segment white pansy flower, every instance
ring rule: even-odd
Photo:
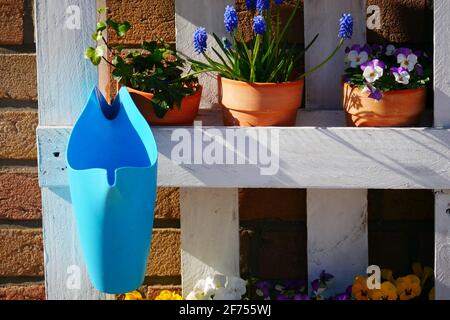
[[[416,63],[417,65],[418,59],[417,55],[412,53],[408,55],[406,55],[402,53],[401,53],[397,55],[397,60],[401,67],[406,69],[410,72],[414,70]]]
[[[379,79],[383,76],[383,68],[382,68],[379,66],[368,65],[364,70],[363,75],[367,82],[372,83],[373,83]]]
[[[358,52],[357,50],[351,50],[348,54],[347,58],[352,68],[355,68],[359,66],[368,61],[369,57],[368,53],[366,51],[362,51]]]

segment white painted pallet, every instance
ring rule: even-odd
[[[450,64],[447,59],[450,53],[450,18],[450,1],[446,0],[434,0],[434,95],[435,103],[434,108],[435,122],[434,120],[435,127],[450,127]],[[436,298],[440,300],[450,300],[450,211],[448,211],[450,203],[450,188],[446,187],[447,190],[437,190],[435,198],[435,260]]]
[[[160,152],[159,186],[181,186],[182,272],[183,290],[186,295],[198,279],[217,272],[239,276],[239,236],[237,187],[308,188],[308,266],[310,280],[323,269],[333,272],[341,279],[335,289],[341,291],[355,273],[364,273],[367,262],[367,188],[394,189],[436,189],[436,296],[441,299],[450,299],[450,271],[448,267],[450,226],[446,212],[449,201],[450,179],[450,131],[438,127],[450,127],[450,64],[445,60],[450,51],[450,1],[435,0],[435,129],[375,129],[329,128],[346,125],[341,111],[300,111],[297,128],[239,128],[236,132],[267,135],[278,133],[279,149],[266,148],[280,156],[280,170],[275,176],[262,176],[258,165],[178,165],[169,158],[176,143],[172,138],[179,128],[154,128]],[[64,163],[67,140],[72,125],[99,76],[95,70],[82,56],[83,49],[91,42],[89,35],[95,24],[95,3],[79,0],[36,0],[40,126],[38,130],[39,172],[43,195],[44,231],[47,297],[51,299],[104,299],[108,297],[95,291],[87,279],[75,235]],[[322,37],[306,56],[307,67],[315,64],[337,40],[337,19],[342,12],[351,11],[355,18],[355,42],[364,42],[365,0],[305,0],[305,38],[309,39],[320,31]],[[177,45],[186,53],[191,52],[192,33],[196,25],[203,25],[211,32],[223,33],[223,9],[231,0],[176,0]],[[319,107],[335,109],[340,105],[338,76],[342,68],[342,60],[335,58],[322,72],[308,77],[306,88],[307,106],[309,110]],[[65,28],[66,10],[71,4],[80,8],[81,30]],[[81,266],[80,291],[67,286],[67,268],[73,265]],[[219,112],[202,113],[201,120],[219,135],[230,128],[214,126],[220,121]],[[205,105],[215,104],[215,80],[206,79]],[[195,128],[184,128],[184,133],[191,134]],[[218,146],[224,143],[217,139]]]

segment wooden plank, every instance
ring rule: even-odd
[[[346,45],[357,43],[361,44],[366,42],[366,0],[341,0],[337,1],[321,0],[304,0],[305,43],[309,43],[318,32],[320,35],[317,41],[305,55],[305,66],[307,71],[325,60],[328,56],[335,48],[339,40],[338,37],[339,19],[343,13],[352,13],[354,20],[354,34],[352,40],[346,42]],[[329,63],[317,72],[307,77],[305,89],[306,91],[306,108],[331,109],[342,109],[342,98],[341,79],[344,69],[344,49],[342,49]]]
[[[83,56],[85,47],[93,44],[90,35],[95,28],[96,20],[96,2],[79,0],[54,0],[50,1],[36,0],[37,51],[39,107],[39,126],[58,125],[72,125],[82,109],[94,85],[97,84],[98,76],[97,70]],[[108,297],[96,291],[91,285],[86,273],[79,249],[71,207],[68,186],[60,187],[46,186],[42,188],[46,294],[48,299],[104,299]],[[44,162],[42,152],[39,157],[40,171]],[[43,141],[39,135],[42,131],[38,130],[38,143]],[[60,163],[65,162],[65,157],[61,153]],[[67,142],[67,136],[65,136],[64,147]],[[51,136],[46,138],[52,140]]]
[[[448,62],[448,55],[450,51],[450,43],[448,40],[450,37],[450,1],[444,0],[434,0],[434,35],[435,39],[434,44],[434,111],[435,119],[434,123],[435,127],[450,127],[450,65]],[[435,267],[436,289],[436,299],[441,300],[450,300],[450,214],[449,210],[450,206],[450,188],[446,188],[447,190],[437,190],[435,193]]]
[[[160,186],[201,187],[234,187],[360,189],[374,188],[379,189],[450,189],[450,130],[427,128],[404,129],[398,128],[377,129],[373,128],[317,128],[309,127],[287,128],[247,128],[203,127],[198,133],[216,137],[216,147],[224,151],[223,162],[227,163],[226,155],[230,154],[235,159],[246,159],[246,164],[239,164],[236,160],[230,164],[220,164],[194,163],[194,154],[201,156],[212,142],[204,142],[200,149],[193,150],[194,142],[199,140],[194,137],[194,128],[153,128],[159,151],[159,163],[158,182]],[[67,185],[64,158],[66,143],[70,128],[49,128],[39,128],[40,177],[42,186],[56,186]],[[278,171],[273,175],[262,175],[262,169],[270,167],[267,161],[264,166],[258,157],[255,165],[249,162],[250,155],[248,142],[244,151],[231,147],[219,137],[226,137],[227,133],[231,135],[255,136],[259,137],[263,152],[255,154],[262,155],[267,154],[275,169],[278,161]],[[190,164],[181,164],[171,155],[175,147],[179,147],[180,135],[191,147]],[[275,142],[273,146],[263,138],[271,134]],[[60,153],[58,159],[54,155],[55,151]]]
[[[218,273],[230,276],[239,276],[239,228],[238,205],[238,189],[187,188],[180,189],[181,224],[182,268],[182,278],[183,294],[187,295],[194,287],[197,281]]]
[[[308,273],[309,281],[316,279],[323,270],[336,276],[334,284],[329,294],[345,292],[348,285],[352,283],[355,275],[365,274],[368,266],[368,244],[367,211],[367,190],[324,190],[307,189],[307,229]]]
[[[434,0],[434,35],[435,39],[434,44],[434,96],[435,104],[434,108],[435,120],[435,127],[450,127],[450,65],[448,61],[448,56],[450,52],[450,1],[446,0]]]
[[[226,35],[223,19],[224,12],[226,5],[234,5],[235,0],[176,0],[175,5],[176,17],[175,15],[176,33],[176,40],[177,50],[189,56],[204,61],[203,57],[196,54],[193,47],[193,35],[198,26],[205,27],[208,33],[208,47],[207,54],[211,57],[215,57],[211,49],[211,46],[217,47],[211,33],[215,33],[220,37]],[[199,76],[200,83],[204,86],[201,108],[209,108],[217,104],[217,83],[216,76],[212,74],[204,74]]]
[[[450,190],[446,190],[444,191],[436,191],[435,194],[435,277],[436,299],[441,300],[450,300],[450,226]]]

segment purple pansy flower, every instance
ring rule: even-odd
[[[424,69],[422,65],[420,64],[416,64],[415,69],[417,75],[419,76],[423,76],[424,74]]]
[[[393,75],[394,75],[396,82],[401,84],[408,85],[410,80],[410,75],[407,69],[406,69],[402,67],[392,67],[390,70]]]
[[[369,98],[371,98],[375,100],[380,101],[383,97],[383,95],[380,89],[377,88],[372,86],[368,86],[368,88],[370,92]]]
[[[362,64],[368,61],[370,52],[370,48],[367,46],[362,47],[358,44],[354,45],[350,48],[348,48],[348,52],[347,59],[350,64],[351,69],[352,68],[356,68]]]
[[[287,280],[286,282],[285,280],[284,286],[286,290],[299,290],[301,291],[305,289],[306,283],[304,280]]]
[[[293,300],[302,301],[306,301],[310,300],[310,298],[307,294],[299,293],[300,294],[295,294],[293,298]]]
[[[257,293],[258,295],[263,297],[265,298],[270,296],[270,291],[273,287],[274,286],[272,282],[268,281],[261,280],[256,283]]]
[[[361,70],[363,71],[363,75],[365,79],[368,83],[373,83],[382,77],[384,73],[385,64],[381,60],[375,59],[370,61],[369,61],[361,65]]]
[[[287,295],[283,294],[278,294],[275,299],[276,300],[284,301],[291,300]]]

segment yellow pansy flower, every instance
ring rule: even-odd
[[[124,300],[143,300],[142,294],[138,291],[136,290],[125,294]]]
[[[397,288],[391,282],[387,281],[382,283],[380,289],[369,290],[369,298],[372,300],[397,300],[398,297],[397,292]]]
[[[417,297],[420,296],[421,292],[421,285],[419,277],[415,275],[409,275],[407,276],[398,278],[396,281],[397,291],[398,297],[399,295],[400,300],[409,300]]]
[[[388,269],[382,269],[381,272],[381,278],[387,281],[394,282],[393,274],[392,270]]]
[[[183,300],[183,299],[180,295],[173,291],[165,290],[164,290],[160,292],[160,294],[154,299],[157,300]]]
[[[354,281],[352,288],[352,293],[353,297],[357,300],[368,300],[369,298],[369,290],[367,286],[367,277],[361,276],[357,276]]]

